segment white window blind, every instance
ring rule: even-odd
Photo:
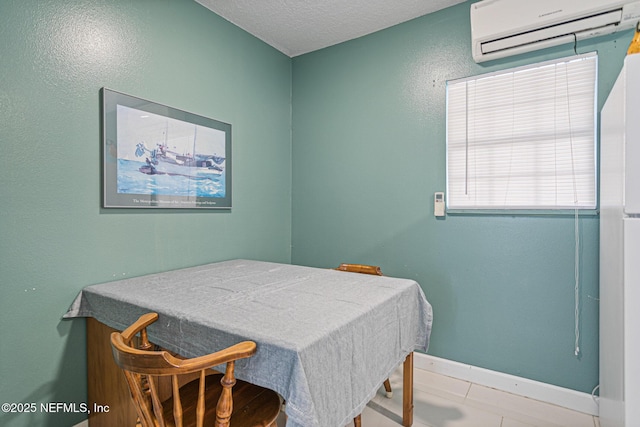
[[[447,82],[447,205],[450,209],[596,209],[596,116],[597,54],[593,53]]]

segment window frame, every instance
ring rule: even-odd
[[[597,106],[598,84],[598,56],[596,51],[584,54],[575,55],[497,71],[455,80],[447,81],[446,94],[446,163],[447,213],[465,213],[474,214],[478,213],[505,214],[511,215],[516,214],[551,215],[573,214],[578,212],[582,215],[597,214],[599,200],[598,187],[598,125]],[[590,138],[584,145],[593,157],[588,159],[586,163],[589,167],[586,177],[589,198],[579,206],[567,206],[566,204],[553,206],[546,204],[537,206],[533,203],[526,206],[502,205],[498,204],[474,206],[469,204],[451,203],[452,190],[451,185],[450,144],[450,89],[452,85],[479,81],[483,79],[511,75],[522,72],[533,71],[583,60],[591,60],[593,65],[592,75],[594,79],[589,81],[589,86],[592,91],[591,103],[587,105],[592,126],[588,126]],[[469,117],[468,109],[463,116],[466,130]],[[464,107],[468,108],[469,103],[465,97]],[[464,162],[469,160],[468,151],[465,155]],[[570,139],[571,149],[573,149],[574,140]],[[571,179],[575,180],[576,174],[572,172]],[[530,143],[533,148],[540,139],[536,139],[536,143]],[[469,145],[468,134],[464,143]],[[568,159],[574,161],[573,152]],[[570,99],[571,94],[567,94],[565,98]],[[469,178],[465,175],[465,182]],[[570,124],[572,115],[568,120]],[[499,179],[493,176],[493,180]],[[513,127],[513,123],[508,125]],[[528,194],[524,192],[520,194]]]

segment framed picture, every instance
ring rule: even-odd
[[[231,209],[231,125],[215,120],[103,88],[102,92],[103,110],[103,172],[104,188],[103,207],[108,208],[169,208],[192,209]]]

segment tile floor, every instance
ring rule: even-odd
[[[414,369],[414,427],[593,427],[599,427],[599,422],[597,417],[577,412],[550,404],[518,396],[461,380],[444,376],[420,369]],[[401,425],[402,403],[402,371],[400,367],[390,379],[392,387],[396,391],[391,399],[386,398],[382,389],[365,410],[362,417],[362,427],[389,427]]]
[[[414,427],[600,427],[598,417],[592,416],[549,404],[518,396],[464,381],[436,374],[416,368],[414,372]],[[362,415],[362,427],[397,427],[402,425],[402,371],[400,367],[390,379],[394,392],[393,399],[387,399],[382,388],[365,409]],[[278,421],[280,427],[286,426],[282,414]],[[73,427],[87,427],[89,423],[85,421]]]
[[[464,381],[436,374],[420,369],[414,369],[414,427],[599,427],[598,417],[577,412],[550,404],[522,397]],[[394,427],[401,426],[402,402],[402,371],[400,367],[390,378],[394,394],[392,399],[385,398],[383,388],[362,413],[362,427]],[[280,419],[277,425],[284,426]]]

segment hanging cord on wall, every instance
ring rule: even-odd
[[[580,245],[579,228],[579,222],[578,209],[576,206],[575,213],[575,220],[574,218],[575,225],[574,229],[575,239],[575,269],[574,273],[575,283],[574,291],[575,309],[574,319],[575,333],[575,346],[574,353],[576,357],[580,356],[579,340],[580,334],[579,323],[580,325],[579,300],[579,291],[580,269],[579,249]],[[577,198],[576,203],[577,205]]]
[[[573,145],[571,121],[570,101],[570,97],[568,96],[569,121],[570,143],[571,150],[572,170],[575,214],[574,219],[574,235],[575,243],[574,266],[574,328],[575,340],[574,353],[575,357],[580,357],[580,352],[579,344],[580,330],[579,284],[580,282],[580,246],[578,197],[577,190],[575,172],[573,162]],[[565,73],[567,73],[566,66],[565,68]],[[569,90],[567,84],[567,91]]]
[[[574,351],[575,358],[580,356],[579,340],[580,336],[580,311],[579,300],[580,294],[579,290],[580,276],[580,248],[579,225],[579,210],[578,206],[579,200],[577,190],[575,171],[574,165],[572,129],[571,122],[571,114],[567,67],[565,65],[565,78],[567,94],[567,103],[569,130],[569,138],[571,154],[572,172],[574,200],[574,238],[575,242],[574,265],[574,332],[575,336]],[[577,44],[577,36],[574,34],[575,39]]]

